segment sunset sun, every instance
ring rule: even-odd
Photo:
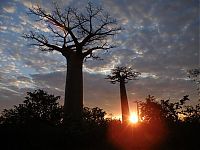
[[[129,118],[129,121],[132,123],[137,123],[138,121],[138,117],[136,113],[132,113]]]
[[[63,150],[67,149],[76,150],[158,150],[162,149],[167,150],[187,149],[200,150],[198,145],[200,132],[200,23],[200,0],[79,0],[0,0],[0,142],[0,149],[36,149]]]

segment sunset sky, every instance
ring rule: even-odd
[[[187,70],[199,67],[200,56],[199,55],[199,0],[91,0],[91,2],[100,5],[114,17],[118,20],[124,30],[112,40],[119,45],[118,47],[100,55],[103,60],[88,60],[84,65],[84,105],[90,107],[99,107],[104,109],[107,113],[111,113],[115,116],[120,114],[119,84],[113,85],[105,80],[106,75],[110,73],[110,69],[118,65],[123,66],[131,67],[135,70],[141,72],[142,74],[139,80],[131,81],[127,84],[127,90],[129,102],[132,108],[134,100],[144,100],[146,96],[150,94],[155,96],[158,100],[170,98],[172,101],[181,99],[181,97],[188,94],[194,104],[198,97],[195,84],[187,78]],[[42,52],[35,47],[28,45],[32,42],[22,38],[23,33],[36,29],[42,32],[48,33],[50,31],[45,24],[41,24],[34,21],[33,17],[27,15],[28,9],[33,5],[39,4],[50,12],[52,3],[47,3],[47,0],[0,0],[0,112],[5,108],[9,108],[22,102],[27,91],[32,91],[39,88],[47,91],[56,95],[60,95],[62,100],[59,102],[63,105],[66,67],[66,60],[62,55],[56,52]],[[84,0],[79,1],[73,0],[58,0],[62,6],[74,6],[81,9],[88,2]]]

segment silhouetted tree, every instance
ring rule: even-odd
[[[64,116],[64,120],[67,120],[68,117],[76,120],[80,120],[82,115],[83,101],[83,79],[82,72],[83,60],[87,58],[93,58],[97,60],[98,56],[95,56],[94,52],[105,50],[107,50],[114,47],[109,44],[110,38],[116,34],[122,29],[117,25],[117,21],[114,19],[100,7],[95,7],[92,3],[88,3],[84,10],[69,7],[63,10],[56,4],[54,5],[54,9],[51,13],[45,10],[39,6],[35,6],[30,9],[30,14],[35,15],[41,23],[42,22],[48,25],[49,34],[53,36],[48,36],[44,33],[31,31],[30,34],[25,34],[24,37],[32,40],[36,43],[32,44],[38,46],[41,50],[46,51],[55,51],[59,52],[66,58],[67,62],[67,66],[66,85],[65,89]]]
[[[106,121],[105,117],[106,113],[107,112],[103,111],[103,109],[96,107],[92,108],[84,107],[83,110],[83,120],[89,123],[94,123],[98,125],[101,125],[105,123]]]
[[[184,97],[177,102],[170,102],[169,98],[168,100],[161,100],[160,104],[161,104],[163,116],[166,120],[167,119],[168,122],[172,122],[177,123],[179,122],[179,115],[182,114],[183,106],[187,100],[188,102],[189,100],[189,95],[185,95]]]
[[[140,105],[140,117],[143,122],[147,122],[148,123],[153,122],[159,120],[161,120],[162,116],[162,109],[161,105],[157,102],[155,97],[150,95],[147,96],[149,97],[147,97],[145,102],[141,102]]]
[[[146,99],[146,101],[140,103],[140,115],[142,119],[142,121],[149,123],[152,122],[160,121],[164,121],[168,123],[177,123],[180,121],[179,117],[182,113],[183,114],[184,109],[186,101],[189,101],[189,95],[186,95],[181,99],[177,102],[170,102],[169,98],[168,100],[166,100],[156,101],[156,98],[153,96],[149,95]]]
[[[58,104],[60,103],[57,102],[60,97],[61,96],[57,96],[51,95],[44,91],[39,89],[40,90],[36,90],[33,92],[27,92],[27,97],[26,95],[25,99],[21,105],[20,103],[17,107],[15,104],[14,108],[8,109],[4,109],[0,117],[0,124],[9,125],[20,125],[45,123],[55,125],[60,125],[62,124],[63,114],[63,107]],[[101,125],[106,123],[106,119],[105,118],[106,112],[102,109],[98,107],[91,108],[87,107],[83,107],[83,121],[90,124],[97,125]]]
[[[200,104],[195,105],[197,106],[185,106],[185,108],[182,112],[182,113],[184,116],[184,121],[188,122],[189,123],[196,124],[200,124]]]
[[[58,99],[60,99],[60,96],[57,96],[51,95],[46,92],[42,90],[36,90],[33,92],[27,92],[27,97],[26,95],[24,102],[23,100],[23,104],[19,104],[18,106],[14,106],[14,108],[10,109],[4,109],[0,118],[0,122],[1,124],[10,125],[23,125],[41,122],[50,124],[55,125],[57,125],[61,123],[63,109],[62,108],[58,103]]]
[[[130,114],[129,113],[129,109],[127,96],[125,84],[128,83],[129,80],[135,80],[140,74],[141,73],[132,70],[132,68],[122,67],[117,67],[113,69],[112,70],[111,75],[108,75],[106,79],[109,79],[112,84],[116,84],[114,83],[119,82],[120,84],[120,90],[121,102],[122,118],[122,122],[127,122],[129,118]]]

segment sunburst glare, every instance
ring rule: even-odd
[[[138,117],[136,113],[131,113],[130,118],[129,116],[129,121],[132,123],[137,123],[138,121]]]

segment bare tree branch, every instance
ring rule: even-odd
[[[58,7],[56,5],[55,8],[55,12],[53,14],[49,14],[39,6],[38,5],[36,6],[31,9],[29,9],[30,11],[29,15],[30,14],[37,15],[35,16],[41,17],[41,20],[43,20],[53,25],[58,27],[65,32],[68,32],[72,38],[74,43],[77,44],[79,44],[77,39],[71,30],[71,28],[65,25],[67,24],[63,21],[65,21],[69,22],[69,20],[63,20],[63,19],[62,15],[63,16],[60,11]],[[69,13],[71,9],[69,7]],[[54,17],[57,16],[59,17]],[[66,17],[65,19],[67,19]]]
[[[38,5],[33,7],[29,10],[29,14],[34,15],[38,18],[37,21],[44,22],[48,25],[48,28],[50,31],[49,35],[54,38],[48,41],[46,37],[42,34],[38,35],[38,34],[32,32],[28,35],[23,37],[31,39],[38,43],[33,43],[43,49],[52,50],[55,48],[55,50],[64,52],[66,49],[70,53],[76,53],[84,58],[89,57],[97,58],[98,57],[93,57],[95,52],[99,50],[107,50],[114,47],[109,44],[108,40],[118,33],[122,29],[118,25],[116,20],[112,18],[106,13],[104,13],[102,7],[97,7],[90,3],[86,6],[85,10],[81,11],[79,9],[67,7],[69,8],[62,10],[57,3],[54,3],[54,9],[51,13],[42,8]],[[58,44],[51,43],[52,41]]]
[[[31,45],[35,45],[40,47],[41,49],[51,51],[55,50],[59,52],[63,51],[62,50],[61,48],[55,45],[49,44],[47,39],[44,35],[40,34],[41,35],[36,35],[36,33],[33,33],[31,30],[30,34],[24,34],[23,37],[28,39],[32,39],[36,41],[37,43]]]

